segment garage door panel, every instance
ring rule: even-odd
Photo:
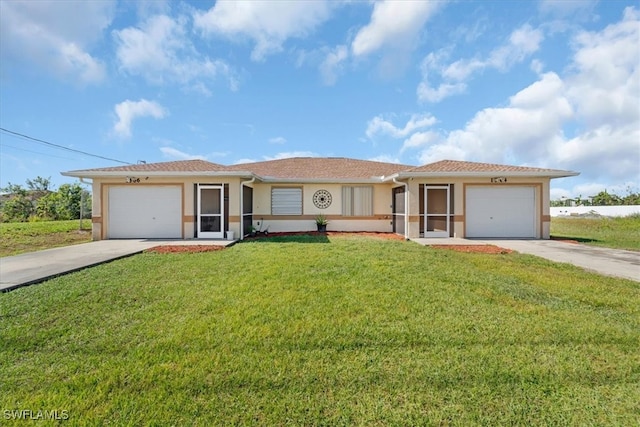
[[[471,187],[467,188],[466,205],[466,237],[511,238],[534,238],[536,234],[536,224],[535,191],[534,187],[518,186],[512,187]]]
[[[180,186],[127,187],[119,186],[109,188],[109,216],[107,233],[109,238],[181,238],[182,204],[182,192]]]

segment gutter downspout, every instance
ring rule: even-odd
[[[255,175],[251,180],[245,181],[241,181],[240,192],[240,219],[241,217],[240,226],[240,240],[244,240],[244,222],[243,201],[243,190],[246,184],[251,184],[256,181],[255,180]]]
[[[399,182],[396,177],[393,177],[393,182],[399,185],[403,185],[405,188],[404,194],[405,200],[404,199],[405,205],[405,221],[404,234],[405,240],[409,240],[408,234],[409,222],[409,187],[408,183],[404,182]]]

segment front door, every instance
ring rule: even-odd
[[[198,185],[198,197],[197,238],[224,238],[224,195],[223,186],[219,185]]]
[[[424,237],[450,237],[450,185],[438,186],[433,186],[425,185],[425,195],[424,199],[425,203],[424,212],[425,212],[424,221]]]

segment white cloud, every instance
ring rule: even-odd
[[[541,30],[532,28],[528,23],[510,33],[508,42],[492,50],[485,59],[477,58],[461,59],[448,64],[444,63],[451,54],[451,48],[446,48],[426,56],[422,63],[423,81],[417,86],[417,95],[419,100],[425,102],[438,102],[450,96],[462,93],[466,90],[467,86],[466,82],[476,73],[485,69],[490,68],[505,72],[514,65],[523,61],[538,50],[544,37]],[[429,81],[435,78],[441,80],[440,84],[434,85]]]
[[[91,46],[101,39],[104,31],[111,23],[115,13],[115,1],[87,2],[42,1],[0,1],[0,53],[4,67],[9,67],[14,61],[36,63],[41,69],[84,84],[101,82],[106,74],[104,63],[89,53]]]
[[[337,80],[338,75],[348,57],[348,48],[344,45],[339,45],[328,53],[319,68],[323,81],[326,85],[333,85]]]
[[[236,90],[238,83],[236,77],[227,63],[219,59],[212,59],[199,53],[189,38],[188,20],[184,15],[174,18],[164,15],[154,15],[141,23],[139,27],[130,27],[112,32],[117,46],[116,54],[120,70],[132,75],[140,75],[150,82],[156,84],[161,84],[167,82],[176,82],[183,85],[187,89],[210,96],[210,91],[205,81],[211,81],[219,77],[227,78],[231,90]]]
[[[515,157],[532,159],[541,158],[548,152],[550,144],[562,140],[562,124],[574,115],[571,105],[563,95],[564,86],[560,78],[555,73],[547,73],[538,81],[511,97],[509,105],[503,108],[489,108],[479,111],[466,125],[464,129],[451,132],[434,145],[429,146],[421,155],[421,160],[425,163],[442,159],[442,155],[446,154],[457,159],[493,162],[518,161]]]
[[[278,137],[274,137],[269,139],[268,142],[272,144],[284,144],[288,141],[283,137],[279,136]]]
[[[432,144],[436,142],[440,139],[440,135],[436,132],[432,131],[428,131],[424,132],[417,132],[413,134],[403,142],[403,145],[400,151],[402,153],[409,149],[414,149],[426,146]]]
[[[413,114],[403,128],[396,127],[394,124],[386,120],[381,116],[376,116],[368,122],[366,133],[367,137],[371,139],[372,138],[379,134],[385,134],[395,138],[402,138],[407,136],[417,130],[431,126],[438,121],[429,112],[424,114]]]
[[[116,105],[114,109],[117,116],[117,120],[113,129],[114,133],[122,137],[131,137],[131,128],[133,120],[143,117],[152,117],[156,119],[164,118],[168,113],[161,105],[154,101],[149,101],[145,99],[137,101],[126,100]]]
[[[413,42],[424,25],[437,10],[443,2],[415,1],[410,2],[390,0],[383,0],[375,3],[371,18],[370,23],[358,31],[351,45],[351,51],[355,57],[365,56],[385,47],[398,48],[404,48],[408,45],[412,46]]]
[[[401,164],[400,160],[395,156],[391,155],[382,154],[371,158],[366,159],[370,161],[389,163]]]
[[[534,82],[511,97],[506,107],[482,109],[463,128],[442,135],[432,143],[427,144],[419,156],[423,163],[448,158],[503,163],[528,164],[579,171],[582,179],[598,182],[640,182],[640,105],[640,51],[637,44],[640,39],[640,13],[635,8],[627,8],[622,20],[596,32],[581,32],[575,36],[572,45],[574,53],[563,77],[553,72],[544,73]]]
[[[318,0],[309,2],[305,1],[279,1],[275,2],[263,1],[219,1],[210,9],[206,12],[197,11],[194,15],[195,27],[199,29],[205,34],[220,34],[234,40],[244,37],[253,41],[255,45],[250,57],[256,61],[264,60],[267,55],[280,52],[285,41],[292,37],[303,38],[315,30],[318,26],[329,18],[333,5],[331,1]]]
[[[281,152],[276,154],[272,156],[263,156],[263,160],[276,160],[297,157],[319,157],[319,154],[311,151],[291,151],[289,152]]]
[[[207,160],[206,156],[200,155],[194,155],[183,152],[174,148],[165,146],[166,147],[160,147],[160,150],[166,158],[181,160],[192,160],[196,159],[203,160]]]

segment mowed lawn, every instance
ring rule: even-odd
[[[625,217],[602,217],[598,218],[582,217],[554,217],[551,221],[551,235],[555,238],[576,240],[584,244],[605,247],[630,250],[640,251],[640,215],[632,215]]]
[[[67,411],[66,425],[521,425],[638,425],[640,421],[640,283],[596,275],[573,267],[514,253],[502,255],[466,254],[420,246],[414,243],[350,235],[325,237],[282,237],[242,243],[221,251],[195,254],[141,254],[0,295],[0,410]]]
[[[85,243],[91,241],[91,219],[85,219],[82,223],[82,229],[80,229],[80,220],[60,221],[50,221],[15,223],[0,223],[0,257],[16,255],[22,253],[81,243]]]

